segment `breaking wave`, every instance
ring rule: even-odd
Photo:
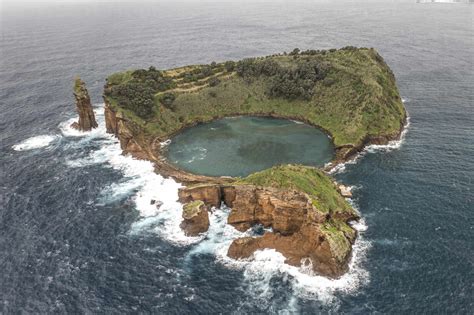
[[[100,203],[116,202],[131,196],[141,217],[130,228],[129,235],[137,235],[147,233],[154,233],[178,246],[191,246],[188,255],[210,254],[215,256],[217,261],[230,268],[242,270],[244,278],[243,285],[262,303],[271,303],[270,298],[274,293],[271,280],[276,277],[288,280],[291,285],[291,290],[294,296],[290,308],[295,308],[296,298],[318,299],[324,303],[334,303],[336,292],[352,294],[362,285],[369,282],[369,274],[363,267],[367,251],[370,247],[370,243],[362,237],[366,227],[363,219],[352,226],[360,233],[354,245],[352,259],[349,265],[349,271],[339,279],[330,279],[313,274],[311,266],[296,267],[285,264],[283,255],[273,250],[268,249],[256,252],[250,260],[235,260],[227,257],[227,251],[231,243],[235,238],[252,235],[253,231],[239,232],[227,223],[227,218],[231,210],[223,205],[220,209],[212,209],[210,216],[210,228],[206,233],[196,237],[187,237],[179,226],[181,222],[182,205],[178,201],[178,190],[182,185],[171,179],[166,179],[154,172],[153,164],[148,161],[138,160],[122,154],[118,140],[105,132],[103,113],[98,109],[95,114],[100,127],[90,132],[80,132],[70,127],[71,119],[61,124],[60,129],[65,137],[80,137],[81,141],[89,141],[93,139],[100,142],[100,147],[88,154],[88,156],[66,162],[71,167],[82,167],[94,164],[100,164],[120,171],[123,175],[123,179],[104,188],[101,194]]]
[[[407,113],[407,119],[399,138],[400,139],[390,141],[384,145],[374,145],[376,144],[366,146],[362,151],[357,154],[350,160],[343,163],[340,163],[331,168],[329,172],[330,174],[334,174],[341,173],[345,171],[347,165],[352,165],[357,163],[359,159],[366,155],[368,153],[386,152],[390,152],[395,150],[399,150],[402,146],[404,142],[410,126],[410,117]],[[328,164],[324,166],[330,166]]]
[[[48,146],[61,137],[57,135],[41,135],[39,136],[35,136],[27,139],[17,144],[12,146],[12,149],[16,151],[24,151],[36,149],[43,148]]]

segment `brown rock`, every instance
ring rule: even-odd
[[[245,231],[257,223],[272,229],[272,232],[267,232],[261,237],[245,237],[234,240],[228,250],[228,256],[236,259],[251,258],[256,250],[260,250],[268,248],[278,250],[286,259],[286,263],[296,266],[311,263],[313,271],[322,275],[335,278],[343,274],[348,268],[348,263],[351,256],[351,244],[355,241],[356,231],[345,222],[353,218],[353,215],[346,215],[347,211],[336,212],[332,214],[322,212],[314,206],[312,198],[305,193],[295,190],[260,187],[252,185],[232,185],[204,184],[179,189],[179,201],[185,203],[200,201],[205,205],[218,207],[223,202],[232,209],[227,222],[240,231]]]
[[[327,239],[327,234],[316,226],[308,225],[304,225],[299,232],[286,236],[277,233],[269,232],[265,233],[262,237],[245,237],[234,240],[228,250],[228,256],[235,259],[250,258],[258,250],[262,250],[267,248],[274,249],[279,252],[286,258],[285,263],[295,266],[300,266],[304,263],[306,264],[311,263],[313,271],[322,275],[333,278],[337,278],[347,271],[351,252],[351,248],[350,244],[342,250],[343,256],[337,256],[335,252],[336,248]]]
[[[115,113],[111,108],[106,99],[105,101],[104,112],[106,128],[107,133],[110,133],[116,135],[114,136],[118,136],[118,131],[116,115]]]
[[[198,200],[199,201],[193,201],[184,205],[182,214],[183,220],[180,226],[183,230],[187,236],[196,236],[202,233],[207,231],[209,227],[209,217],[207,208],[203,202]]]
[[[204,184],[202,185],[187,187],[179,189],[179,201],[182,203],[186,203],[198,200],[203,201],[206,205],[211,206],[218,208],[220,207],[222,199],[221,196],[221,190],[220,185],[210,184]]]
[[[98,127],[93,110],[89,95],[84,83],[78,76],[75,80],[74,89],[74,94],[76,102],[76,109],[79,116],[79,120],[70,126],[74,128],[83,131],[89,131],[94,128]]]
[[[324,222],[327,216],[314,207],[310,197],[306,194],[298,191],[277,189],[268,187],[262,188],[250,185],[238,185],[236,186],[224,188],[224,200],[229,206],[227,194],[232,194],[232,210],[228,218],[228,223],[233,225],[239,230],[241,230],[255,224],[261,224],[266,227],[271,227],[276,232],[286,235],[297,231],[308,216],[313,222]]]

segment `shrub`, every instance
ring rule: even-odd
[[[212,77],[208,80],[209,86],[213,87],[218,85],[221,81],[216,77]]]
[[[226,62],[225,62],[224,66],[227,72],[231,72],[234,71],[235,67],[235,62],[233,61],[228,61]]]
[[[160,103],[164,105],[166,107],[170,109],[174,109],[172,106],[173,103],[176,97],[173,93],[164,93],[159,99]]]

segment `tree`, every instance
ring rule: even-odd
[[[294,48],[292,52],[291,52],[288,54],[294,56],[299,54],[300,53],[300,49],[298,48]]]
[[[170,109],[174,109],[172,106],[173,103],[176,97],[173,93],[164,93],[159,99],[160,103],[164,105],[166,107]]]
[[[231,72],[234,71],[235,67],[235,62],[233,61],[226,61],[224,65],[227,72]]]

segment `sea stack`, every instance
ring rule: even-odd
[[[188,236],[196,236],[207,231],[209,227],[209,216],[208,212],[207,207],[204,202],[200,200],[196,200],[191,202],[184,205],[182,215],[183,220],[180,226],[184,232]]]
[[[83,131],[89,131],[94,128],[98,127],[93,110],[89,95],[84,82],[77,76],[74,83],[74,94],[76,101],[76,109],[79,115],[79,119],[78,122],[75,122],[70,126],[76,129]]]

